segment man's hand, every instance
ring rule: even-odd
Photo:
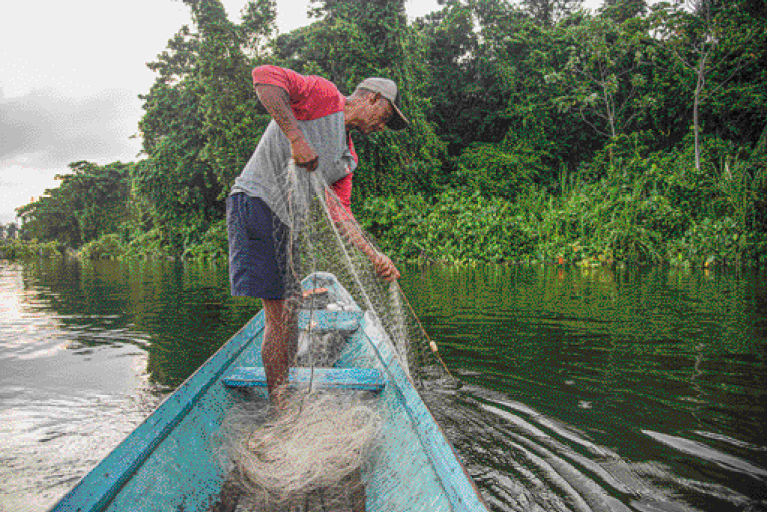
[[[291,151],[293,159],[298,167],[304,168],[309,171],[313,171],[317,168],[319,161],[319,157],[318,155],[308,142],[303,134],[300,130],[295,130],[288,134],[288,137],[291,141]]]
[[[291,151],[293,159],[297,166],[312,171],[317,168],[319,161],[319,156],[306,139],[298,124],[294,114],[291,109],[289,96],[287,91],[277,86],[258,84],[255,88],[258,98],[291,143]]]
[[[394,281],[400,277],[400,273],[396,268],[391,260],[386,256],[379,253],[372,260],[376,273],[385,281],[390,282]]]

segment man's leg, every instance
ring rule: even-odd
[[[298,324],[297,305],[287,300],[280,300],[262,299],[265,316],[265,327],[261,353],[267,379],[267,384],[271,401],[280,408],[284,408],[285,402],[281,387],[287,383],[288,371],[296,356],[298,344]]]

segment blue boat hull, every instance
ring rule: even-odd
[[[225,380],[242,368],[262,367],[260,349],[264,323],[261,311],[185,382],[149,417],[51,510],[56,511],[212,511],[226,498],[227,469],[223,463],[217,438],[227,412],[248,396],[226,385]],[[335,366],[345,368],[369,368],[378,370],[385,383],[376,402],[383,421],[366,478],[367,511],[487,511],[478,492],[395,356],[383,330],[372,313],[358,311],[342,311],[315,318],[302,318],[301,322],[328,322],[352,333]],[[331,280],[338,293],[348,295],[331,274],[320,274],[324,279]]]

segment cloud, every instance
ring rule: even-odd
[[[133,160],[140,149],[140,141],[129,137],[137,131],[137,124],[141,114],[141,102],[133,92],[121,89],[106,89],[94,95],[83,98],[68,98],[52,89],[36,89],[21,97],[0,101],[0,168],[26,160],[25,164],[34,167],[64,167],[72,161],[88,160],[104,163],[116,160]]]
[[[59,182],[55,180],[55,175],[69,172],[68,168],[52,169],[41,169],[31,168],[24,165],[14,164],[3,168],[0,172],[0,224],[6,224],[15,220],[15,209],[28,203],[45,192],[46,189],[58,187]]]

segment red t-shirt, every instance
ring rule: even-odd
[[[267,65],[256,67],[252,72],[254,85],[268,85],[277,86],[285,90],[288,94],[292,110],[297,120],[302,121],[308,121],[343,111],[346,99],[333,83],[321,77],[312,75],[305,76],[288,69]],[[331,186],[345,208],[351,213],[350,206],[353,172]],[[348,140],[350,152],[358,163],[358,158],[350,136]]]
[[[254,85],[268,85],[277,86],[283,89],[288,93],[292,109],[297,120],[302,121],[317,119],[343,110],[346,100],[333,83],[319,76],[307,76],[301,75],[291,70],[269,65],[256,67],[252,72]]]

